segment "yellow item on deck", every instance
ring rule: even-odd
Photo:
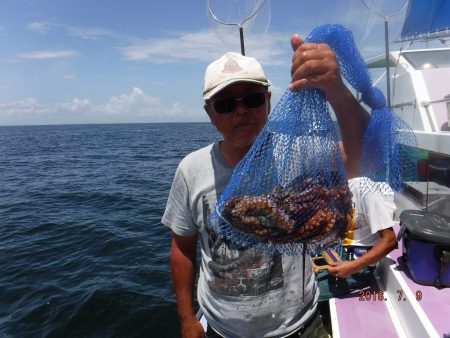
[[[330,265],[331,262],[336,263],[342,261],[342,260],[339,254],[333,249],[330,248],[323,251],[322,252],[322,256],[317,256],[312,258],[312,263],[314,272],[317,273],[321,270],[327,269]],[[323,263],[327,263],[328,264],[323,264]]]

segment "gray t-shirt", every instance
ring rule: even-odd
[[[220,152],[218,142],[187,155],[180,163],[175,175],[162,222],[178,235],[192,235],[198,233],[201,245],[201,263],[197,294],[198,301],[208,322],[217,332],[226,337],[283,337],[293,332],[309,319],[316,309],[318,295],[317,286],[313,273],[310,258],[306,258],[305,295],[303,300],[302,293],[302,256],[288,256],[277,254],[273,255],[250,249],[237,248],[234,244],[218,236],[208,225],[209,216],[231,177],[232,169],[227,165]]]

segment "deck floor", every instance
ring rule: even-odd
[[[390,338],[399,337],[386,305],[386,300],[378,298],[379,288],[374,284],[372,286],[345,296],[334,299],[336,310],[336,314],[339,327],[339,337],[344,338],[356,337],[375,338],[379,337]]]

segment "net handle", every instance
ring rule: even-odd
[[[245,23],[255,17],[264,5],[265,4],[267,0],[263,0],[259,1],[259,5],[255,6],[255,7],[248,17],[247,17],[242,21],[240,23],[236,22],[226,22],[219,19],[213,12],[210,4],[211,0],[207,0],[207,4],[208,10],[213,19],[220,23],[221,24],[229,26],[238,26],[239,30],[240,38],[241,54],[245,56],[245,47],[244,40],[243,27]]]
[[[403,6],[400,10],[389,15],[384,15],[379,11],[375,10],[372,5],[372,4],[367,3],[367,0],[361,0],[361,1],[366,8],[370,11],[376,14],[376,15],[385,19],[401,14],[407,7],[410,1],[411,0],[406,0],[404,5]]]
[[[207,0],[208,11],[213,18],[215,20],[220,23],[224,25],[232,25],[241,27],[249,20],[256,16],[256,15],[261,9],[266,2],[268,0],[263,0],[259,1],[259,5],[254,7],[256,8],[251,12],[249,16],[239,23],[240,22],[226,22],[219,19],[213,12],[210,4],[211,0]]]

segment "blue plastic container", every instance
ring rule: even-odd
[[[446,286],[450,286],[450,217],[441,214],[421,211],[417,210],[404,210],[400,216],[400,221],[401,229],[398,237],[403,239],[403,257],[413,280],[419,284],[428,285],[433,285],[439,287]]]

